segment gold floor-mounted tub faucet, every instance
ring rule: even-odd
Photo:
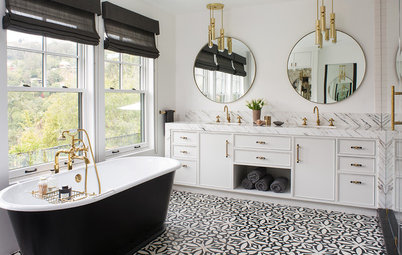
[[[86,166],[85,173],[85,195],[87,192],[87,178],[88,166],[90,163],[88,156],[88,152],[90,151],[94,165],[94,168],[96,173],[98,184],[98,190],[101,195],[101,185],[99,175],[96,164],[91,144],[88,133],[85,129],[78,129],[74,130],[69,130],[63,131],[61,135],[60,140],[65,140],[67,139],[66,135],[70,136],[71,140],[70,149],[66,150],[61,150],[57,151],[55,155],[55,159],[54,170],[56,174],[59,173],[60,169],[59,162],[59,158],[60,154],[68,154],[67,170],[72,170],[73,166],[73,160],[76,159],[83,160]],[[87,139],[89,147],[86,145],[83,140],[79,138],[75,138],[80,132],[84,133]],[[83,155],[79,155],[82,151]]]

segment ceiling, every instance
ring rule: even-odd
[[[266,3],[267,0],[212,0],[143,0],[151,5],[156,6],[172,14],[181,14],[191,12],[195,12],[205,10],[208,3],[212,3],[216,2],[225,4],[225,8],[228,8],[253,5],[254,4],[259,4]]]

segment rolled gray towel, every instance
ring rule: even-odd
[[[262,191],[268,191],[270,188],[270,186],[274,180],[274,178],[269,174],[268,174],[261,179],[255,183],[255,186],[257,190]]]
[[[255,168],[255,169],[248,173],[247,178],[254,184],[261,179],[266,175],[266,169],[264,168]]]
[[[241,184],[243,188],[250,190],[255,188],[255,186],[248,178],[244,178]]]
[[[270,186],[271,190],[275,192],[276,193],[282,193],[286,191],[288,184],[288,179],[284,177],[279,177],[275,179]]]

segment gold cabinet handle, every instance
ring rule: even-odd
[[[352,163],[351,166],[356,167],[362,167],[362,164],[360,164]]]
[[[350,181],[350,183],[355,184],[362,184],[362,182],[360,181]]]
[[[257,144],[261,144],[262,145],[267,143],[264,141],[256,141]]]
[[[267,159],[266,158],[262,156],[257,156],[256,159],[263,160]]]
[[[188,165],[185,164],[181,166],[184,168],[188,168]]]
[[[359,146],[351,146],[351,150],[352,149],[360,150],[364,148],[360,146]]]
[[[182,150],[184,151],[180,151],[180,153],[184,154],[188,154],[188,151]]]
[[[189,138],[185,136],[181,136],[180,138],[184,140],[187,140]]]
[[[229,147],[228,149],[229,145],[228,147],[229,143],[229,142],[230,141],[226,140],[226,155],[225,155],[227,159],[229,156]]]
[[[300,146],[301,145],[297,144],[296,149],[296,155],[297,153],[296,158],[296,163],[300,163],[300,157],[299,159],[300,155]]]

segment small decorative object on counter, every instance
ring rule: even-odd
[[[282,126],[284,123],[285,122],[279,121],[274,121],[273,123],[277,126]]]
[[[72,189],[67,186],[62,186],[61,190],[60,188],[59,191],[59,199],[66,199],[66,200],[70,199],[71,195],[71,193]]]
[[[44,196],[47,194],[48,188],[48,183],[46,177],[41,177],[39,182],[38,183],[38,192],[39,196],[43,197]]]
[[[57,179],[55,177],[55,171],[53,170],[51,170],[51,174],[48,179],[47,182],[48,186],[47,189],[48,187],[48,192],[51,192],[57,190],[58,185],[57,183]]]
[[[264,116],[265,125],[267,126],[271,126],[271,116]]]
[[[250,101],[245,102],[247,103],[246,105],[249,109],[253,110],[253,123],[257,123],[255,122],[260,119],[261,115],[261,110],[265,104],[265,100],[261,99],[256,99],[249,102]]]
[[[255,121],[255,124],[259,126],[261,126],[265,124],[265,121],[259,119]]]

